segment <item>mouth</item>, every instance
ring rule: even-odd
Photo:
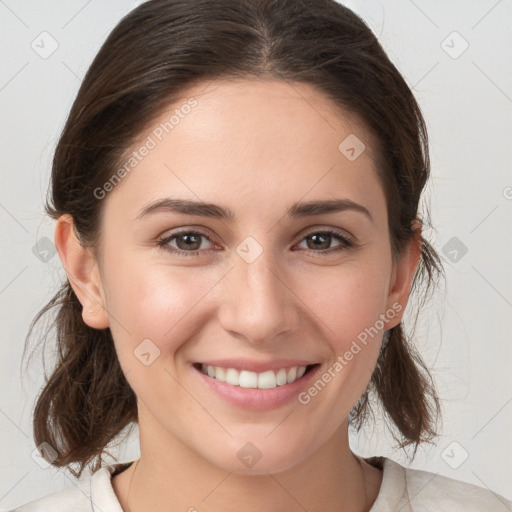
[[[251,371],[246,369],[238,369],[230,367],[224,367],[211,365],[197,362],[193,364],[193,367],[207,377],[233,387],[259,389],[272,389],[280,387],[284,387],[302,379],[313,370],[320,365],[320,363],[285,367],[277,369],[270,369],[260,372]]]

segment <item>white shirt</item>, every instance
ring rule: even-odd
[[[489,490],[470,484],[425,471],[406,468],[391,459],[383,457],[383,475],[380,490],[377,498],[369,512],[503,512],[512,511],[512,502]],[[131,463],[119,463],[105,466],[89,476],[77,480],[75,484],[16,508],[13,512],[123,512],[111,483],[112,474],[128,467]]]

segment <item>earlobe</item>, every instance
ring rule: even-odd
[[[69,281],[83,308],[82,315],[84,322],[92,328],[101,329],[109,327],[109,322],[98,265],[92,251],[81,244],[75,233],[73,218],[68,214],[63,214],[57,221],[55,229],[55,245],[67,274]]]
[[[413,227],[414,235],[407,244],[394,266],[387,303],[387,309],[392,309],[397,312],[396,316],[386,322],[385,330],[391,329],[400,323],[403,317],[412,286],[413,280],[419,261],[421,254],[421,225],[420,221],[413,221]]]

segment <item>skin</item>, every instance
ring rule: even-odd
[[[419,256],[419,238],[412,240],[398,261],[392,261],[384,190],[374,167],[371,136],[354,117],[343,113],[311,86],[277,81],[215,81],[188,91],[182,102],[173,103],[141,137],[141,141],[192,95],[199,103],[105,198],[98,258],[78,244],[69,214],[57,221],[55,239],[58,252],[83,308],[83,320],[93,328],[110,327],[123,371],[137,396],[141,457],[134,473],[134,465],[111,480],[123,509],[131,512],[197,509],[203,511],[340,511],[368,511],[378,494],[383,473],[356,458],[349,448],[347,415],[369,383],[380,350],[383,331],[400,323]],[[232,406],[202,386],[190,363],[214,358],[245,357],[250,359],[297,358],[320,363],[325,372],[362,332],[395,304],[402,309],[306,406],[294,399],[276,410],[253,412]],[[232,209],[237,220],[227,221],[162,211],[142,219],[135,219],[143,207],[155,200],[169,196],[215,203]],[[354,210],[290,219],[284,216],[291,203],[334,198],[349,199],[367,208],[373,220]],[[158,236],[174,232],[179,228],[193,228],[207,236],[199,239],[204,254],[179,257],[156,245]],[[318,248],[306,236],[331,228],[343,230],[357,245],[332,252],[341,242],[333,236]],[[367,147],[355,161],[349,161],[338,149],[338,144],[353,132]],[[142,364],[132,351],[148,337],[161,352],[149,366]],[[235,250],[247,236],[253,236],[264,252],[249,264]],[[236,454],[247,442],[253,443],[263,456],[251,469],[244,466]],[[169,243],[173,249],[192,252],[179,237]]]

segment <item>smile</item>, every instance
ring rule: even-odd
[[[191,363],[193,374],[204,390],[219,398],[224,402],[234,407],[257,412],[269,411],[290,404],[297,403],[296,399],[299,393],[309,386],[322,367],[320,363],[310,363],[306,360],[273,360],[261,361],[238,359],[226,359]]]
[[[290,384],[304,376],[308,370],[315,365],[301,366],[295,366],[288,368],[282,368],[278,370],[269,370],[259,373],[247,370],[239,370],[232,368],[225,368],[216,366],[212,366],[199,363],[196,367],[205,375],[211,378],[232,386],[236,386],[244,388],[270,389]]]

